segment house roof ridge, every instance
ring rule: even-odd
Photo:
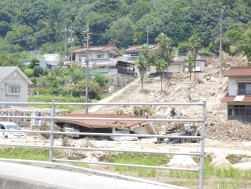
[[[26,75],[22,72],[18,66],[1,66],[0,69],[1,71],[1,67],[2,68],[6,69],[4,70],[5,74],[0,77],[0,81],[4,80],[6,78],[11,74],[16,71],[18,71],[21,76],[26,80],[28,84],[32,84],[32,83]]]

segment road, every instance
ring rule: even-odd
[[[158,185],[149,183],[139,182],[132,180],[128,180],[105,176],[97,175],[89,173],[79,173],[70,171],[48,168],[34,166],[14,163],[0,161],[0,188],[7,189],[70,189],[140,189],[138,188],[147,189],[179,189],[180,187],[171,186],[171,185],[160,184]]]

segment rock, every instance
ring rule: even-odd
[[[206,76],[206,79],[209,80],[212,78],[210,76]]]
[[[193,160],[191,156],[181,155],[174,155],[173,157],[167,165],[167,166],[172,167],[187,168],[192,168],[197,167],[197,163]]]
[[[251,168],[251,162],[248,162],[244,163],[238,163],[233,165],[234,168],[246,170],[250,170]]]
[[[242,158],[240,161],[240,163],[246,163],[251,162],[251,158]]]
[[[216,157],[212,159],[211,165],[216,166],[222,168],[227,168],[232,166],[232,164],[228,161],[224,155],[219,155],[221,156],[216,156]]]
[[[215,94],[215,92],[211,91],[208,93],[212,96],[216,95]]]

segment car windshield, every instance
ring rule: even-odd
[[[21,130],[19,126],[17,125],[6,125],[6,129],[9,130]]]

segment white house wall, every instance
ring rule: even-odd
[[[98,59],[97,56],[98,55],[103,55],[102,59],[103,58],[110,58],[109,55],[110,54],[118,55],[117,54],[115,51],[108,51],[110,52],[104,51],[90,51],[89,56],[90,61],[92,59]],[[85,56],[86,58],[86,52],[81,52],[83,53],[75,53],[75,61],[77,62],[81,62],[80,58],[81,56]]]
[[[16,71],[10,75],[6,78],[0,82],[0,88],[1,92],[0,99],[2,102],[28,102],[28,85],[26,80]],[[9,85],[13,85],[20,86],[20,94],[17,95],[7,94],[7,86]]]
[[[229,78],[229,85],[228,90],[229,96],[236,96],[238,93],[237,94],[238,90],[238,83],[251,83],[251,78]]]

